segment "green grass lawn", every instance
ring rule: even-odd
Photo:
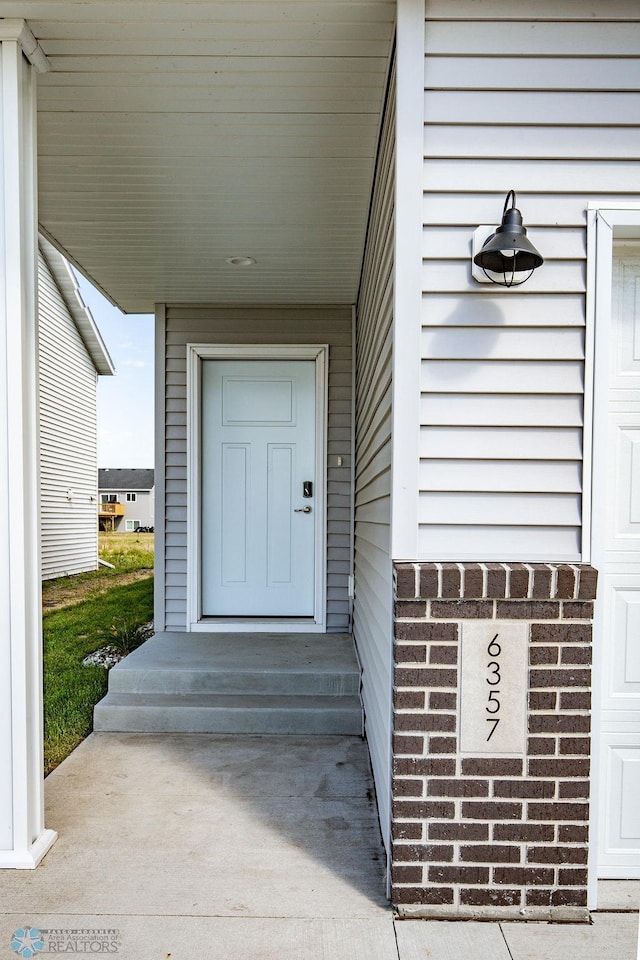
[[[63,588],[58,580],[44,583],[45,609],[43,620],[44,669],[45,775],[59,764],[92,730],[93,706],[106,692],[108,672],[103,666],[84,666],[82,661],[85,656],[111,642],[114,624],[117,633],[122,634],[152,620],[153,616],[153,576],[122,584],[116,582],[119,575],[129,578],[136,571],[145,570],[153,566],[153,535],[140,535],[139,540],[132,534],[108,535],[110,542],[101,547],[101,557],[117,564],[115,572],[105,568],[95,573],[63,578]],[[57,609],[46,611],[47,594],[65,605]],[[149,538],[145,544],[138,542],[144,537]]]
[[[132,532],[134,533],[99,533],[99,554],[100,558],[115,565],[117,571],[121,572],[130,571],[146,568],[153,568],[154,546],[154,534]]]

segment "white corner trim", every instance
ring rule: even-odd
[[[155,546],[154,567],[154,627],[156,632],[164,631],[166,623],[165,603],[166,555],[165,518],[166,459],[165,446],[166,420],[166,305],[158,302],[155,306],[155,438],[155,486],[154,509]]]
[[[272,618],[252,618],[251,629],[256,632],[324,632],[326,627],[327,562],[327,481],[328,386],[329,344],[217,344],[187,343],[187,631],[210,631],[242,632],[248,629],[247,622],[240,617],[231,619],[202,617],[200,577],[201,555],[201,446],[200,442],[201,422],[201,361],[206,359],[313,360],[316,366],[316,479],[317,503],[322,504],[322,510],[316,511],[315,616],[302,621],[290,618],[286,621],[276,621]]]
[[[398,0],[397,17],[397,93],[394,278],[392,436],[392,488],[391,555],[393,560],[416,559],[418,554],[420,402],[422,296],[422,242],[424,106],[424,45],[425,11],[424,0]]]
[[[592,555],[592,525],[593,449],[594,387],[596,316],[595,296],[596,292],[596,248],[597,212],[588,209],[587,216],[586,304],[585,327],[585,359],[583,413],[582,503],[582,532],[581,553],[582,563],[590,563]]]
[[[349,472],[350,484],[350,520],[349,543],[348,592],[349,628],[352,633],[353,629],[355,592],[355,530],[356,488],[356,405],[357,383],[356,367],[357,345],[357,308],[355,303],[352,307],[351,330],[351,407],[350,428],[351,432],[350,449],[350,456],[351,460]]]
[[[32,64],[38,73],[45,73],[51,70],[50,62],[24,19],[7,19],[0,19],[0,41],[13,41],[19,43],[26,57]]]

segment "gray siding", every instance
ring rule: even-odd
[[[331,458],[340,455],[344,458],[343,468],[329,468],[327,490],[328,505],[327,532],[328,571],[327,576],[327,630],[333,631],[349,630],[349,603],[347,593],[347,579],[349,573],[351,484],[350,479],[351,427],[351,337],[352,315],[350,307],[284,307],[249,308],[188,305],[166,305],[165,397],[165,589],[165,629],[183,630],[186,625],[187,504],[186,347],[188,343],[244,344],[329,343],[328,453]],[[156,527],[162,522],[158,515]]]
[[[154,496],[153,491],[146,490],[142,491],[131,490],[130,493],[136,492],[136,502],[127,502],[126,497],[126,492],[122,494],[121,498],[125,508],[125,512],[121,529],[125,529],[127,520],[138,521],[141,526],[154,526]]]
[[[96,370],[65,303],[41,254],[39,258],[39,356],[42,575],[44,579],[96,569],[98,549],[97,530],[97,449]]]
[[[361,288],[356,313],[356,434],[355,493],[355,592],[353,628],[363,672],[363,695],[366,729],[376,784],[380,819],[385,843],[389,844],[390,803],[392,580],[390,549],[391,489],[391,430],[394,215],[395,79],[393,75],[384,117],[365,256]]]
[[[640,168],[630,160],[640,154],[640,10],[633,0],[589,3],[588,18],[581,3],[525,2],[515,7],[496,2],[426,0],[425,76],[422,388],[419,553],[424,559],[573,560],[582,559],[582,476],[586,255],[586,210],[589,199],[639,199]],[[470,275],[470,238],[478,224],[499,222],[504,196],[513,187],[531,238],[546,259],[542,268],[519,290],[477,284]]]

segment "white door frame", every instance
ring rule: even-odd
[[[585,457],[592,470],[585,470],[585,543],[590,545],[590,555],[584,557],[601,573],[604,561],[604,530],[601,525],[593,522],[594,507],[593,490],[597,493],[604,488],[604,477],[607,467],[605,458],[593,458],[594,448],[602,449],[606,430],[606,405],[602,394],[606,388],[612,315],[613,251],[614,240],[640,237],[640,203],[612,203],[593,201],[588,206],[587,258],[587,330],[585,388]],[[601,799],[598,778],[601,750],[599,728],[601,693],[599,684],[592,681],[592,715],[593,719],[591,765],[592,795],[590,805],[588,883],[588,908],[597,908],[598,852],[598,829]],[[593,633],[593,657],[592,678],[602,677],[604,623],[602,597],[595,602]]]
[[[326,628],[326,584],[327,580],[326,515],[327,405],[328,385],[328,345],[198,344],[187,344],[187,353],[187,631],[226,632],[324,632]],[[207,359],[248,360],[311,360],[315,362],[316,376],[316,409],[315,548],[314,616],[306,618],[289,617],[281,620],[272,618],[202,617],[201,584],[201,381],[202,361]]]

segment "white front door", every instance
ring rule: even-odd
[[[206,360],[202,361],[202,400],[201,421],[202,469],[201,604],[203,617],[313,617],[315,592],[316,430],[315,363],[310,360]]]
[[[600,409],[596,414],[604,425],[593,456],[604,459],[606,477],[595,491],[594,525],[602,525],[599,598],[598,640],[602,645],[601,707],[599,720],[600,764],[596,781],[600,795],[598,875],[604,878],[640,878],[640,249],[623,248],[614,253],[612,324],[607,334],[608,370],[601,370]]]

